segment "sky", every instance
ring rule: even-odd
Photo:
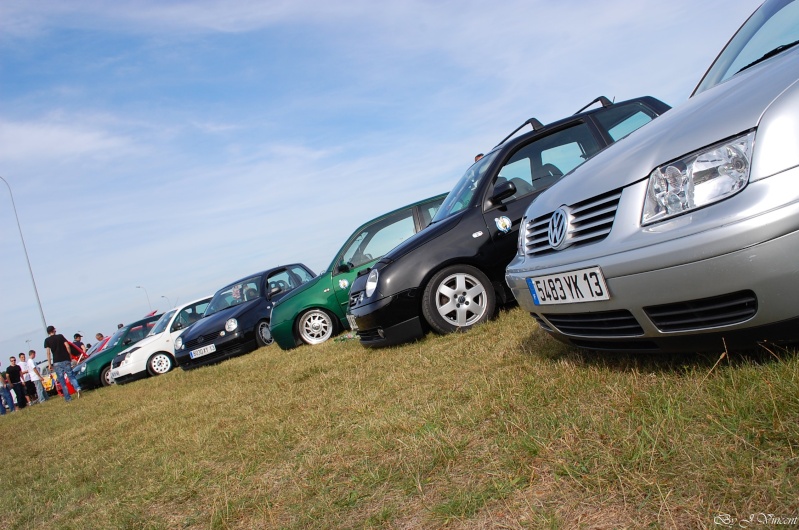
[[[69,338],[77,331],[91,344],[97,331],[109,335],[121,324],[209,294],[243,276],[282,264],[301,262],[320,273],[354,229],[377,215],[450,189],[479,152],[486,152],[529,117],[547,123],[571,114],[601,94],[617,101],[650,94],[675,107],[687,99],[707,67],[760,0],[624,0],[390,1],[194,1],[4,0],[0,4],[0,178],[0,236],[0,365],[8,366],[8,357],[33,348],[43,360],[44,319]]]

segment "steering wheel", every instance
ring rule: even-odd
[[[283,280],[278,280],[275,282],[277,287],[284,291],[288,290],[289,287],[287,283]]]

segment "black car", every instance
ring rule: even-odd
[[[441,334],[467,329],[492,317],[497,306],[514,300],[503,280],[506,267],[517,251],[518,229],[525,210],[537,195],[603,148],[649,122],[669,109],[668,105],[652,97],[645,97],[614,103],[601,96],[573,115],[545,126],[534,118],[525,122],[490,152],[473,164],[448,195],[430,225],[389,252],[367,272],[354,280],[350,293],[349,317],[351,325],[356,325],[362,346],[375,347],[403,343],[422,337],[428,327]],[[533,131],[513,137],[526,125],[532,126]],[[597,102],[600,107],[584,111]]]
[[[214,295],[205,312],[204,317],[187,328],[175,342],[175,359],[178,365],[185,370],[217,362],[233,356],[249,352],[273,342],[269,327],[271,312],[274,303],[297,287],[313,279],[315,274],[303,264],[292,264],[271,269],[245,277],[222,288]]]

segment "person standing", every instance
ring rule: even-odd
[[[6,408],[7,406],[10,412],[15,412],[16,408],[12,397],[8,387],[7,380],[7,375],[5,371],[0,372],[0,396],[5,403],[0,402],[0,415],[6,415]]]
[[[81,350],[82,351],[77,353],[84,353],[88,350],[87,349],[85,345],[82,341],[82,335],[79,333],[75,333],[73,339],[74,337],[73,343],[81,349]]]
[[[35,350],[30,350],[28,357],[28,373],[30,376],[31,381],[35,388],[35,390],[39,404],[47,400],[47,394],[42,382],[42,377],[36,365],[35,358],[36,354]]]
[[[72,368],[70,351],[72,347],[64,336],[56,333],[56,328],[52,325],[47,327],[48,336],[43,343],[47,353],[48,365],[51,371],[55,371],[58,382],[61,386],[65,401],[70,402],[71,398],[66,382],[67,377],[68,378],[76,392],[78,399],[81,394],[81,389],[73,373]]]
[[[22,371],[23,384],[26,396],[26,405],[32,405],[36,402],[33,398],[35,395],[35,388],[31,380],[29,373],[29,368],[26,356],[24,353],[19,353],[19,365]]]
[[[10,365],[6,371],[6,380],[11,386],[16,396],[17,408],[24,409],[26,404],[25,393],[24,386],[22,382],[22,368],[17,363],[16,357],[9,357]]]

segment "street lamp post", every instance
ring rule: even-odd
[[[45,331],[47,327],[45,318],[42,307],[31,266],[26,246],[19,221],[11,188],[8,182],[0,175],[0,179],[4,182],[8,188],[11,199],[12,207],[15,217],[26,260],[30,275],[40,314],[43,327]]]
[[[166,299],[168,304],[169,304],[169,308],[170,310],[173,306],[174,307],[171,303],[168,297],[161,295],[161,299],[162,298]]]
[[[152,307],[150,301],[149,296],[146,289],[142,286],[136,286],[136,288],[141,289],[144,291],[148,301],[148,306],[151,312],[152,312]]]

